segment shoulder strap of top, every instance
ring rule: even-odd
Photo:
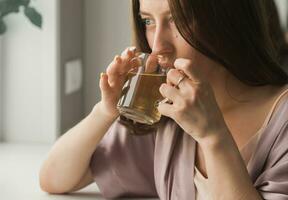
[[[285,96],[287,93],[288,95],[288,88],[286,88],[277,98],[273,104],[273,105],[267,117],[266,118],[264,123],[262,127],[266,127],[270,120],[272,116],[273,112],[274,112],[277,105],[284,95]]]

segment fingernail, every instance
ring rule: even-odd
[[[136,47],[135,46],[131,46],[130,48],[129,46],[129,50],[132,52],[136,51]]]
[[[102,78],[105,74],[106,73],[102,72],[100,74],[100,78]]]
[[[124,52],[124,55],[127,55],[130,50],[128,49],[130,48],[126,48]]]
[[[118,63],[122,62],[121,61],[121,59],[119,55],[117,55],[114,57],[114,61]]]
[[[136,47],[129,47],[130,48],[127,48],[125,53],[127,54],[125,55],[131,56],[135,53],[136,49]]]

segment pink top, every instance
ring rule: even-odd
[[[130,134],[128,129],[117,121],[113,124],[96,149],[91,160],[90,166],[95,180],[103,196],[108,198],[123,197],[158,197],[164,200],[176,199],[187,200],[196,200],[196,193],[194,180],[195,158],[195,149],[196,143],[194,139],[183,131],[172,119],[163,119],[157,131],[145,136],[135,136]],[[266,125],[260,132],[259,141],[252,152],[252,156],[247,164],[247,168],[255,187],[264,199],[283,200],[288,200],[288,94],[280,99],[268,120]]]
[[[288,93],[288,90],[285,90],[276,100],[273,105],[263,124],[256,134],[252,136],[248,142],[241,148],[240,152],[243,159],[246,165],[247,166],[249,162],[252,155],[256,148],[261,135],[261,134],[266,127],[271,118],[276,106],[281,98],[287,93]],[[208,179],[203,176],[196,166],[195,165],[194,178],[195,190],[196,196],[196,200],[213,200],[210,195],[209,192]]]

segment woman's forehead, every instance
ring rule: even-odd
[[[170,13],[169,5],[167,0],[139,0],[140,4],[140,13],[143,13],[153,15],[160,15]]]

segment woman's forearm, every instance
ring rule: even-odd
[[[96,148],[96,147],[115,119],[116,117],[107,116],[101,112],[99,105],[98,103],[89,115],[78,124],[62,136],[54,145],[49,153],[47,158],[43,164],[40,171],[40,185],[44,190],[55,193],[62,193],[70,190],[78,183],[88,169],[91,157]]]
[[[203,152],[205,159],[206,168],[208,177],[209,186],[211,189],[211,194],[215,200],[221,199],[222,200],[258,200],[262,199],[258,192],[254,187],[251,180],[244,162],[238,149],[237,146],[229,132],[224,133],[225,137],[219,138],[215,137],[215,138],[209,141],[204,141],[199,144]],[[214,135],[220,135],[219,133]]]

